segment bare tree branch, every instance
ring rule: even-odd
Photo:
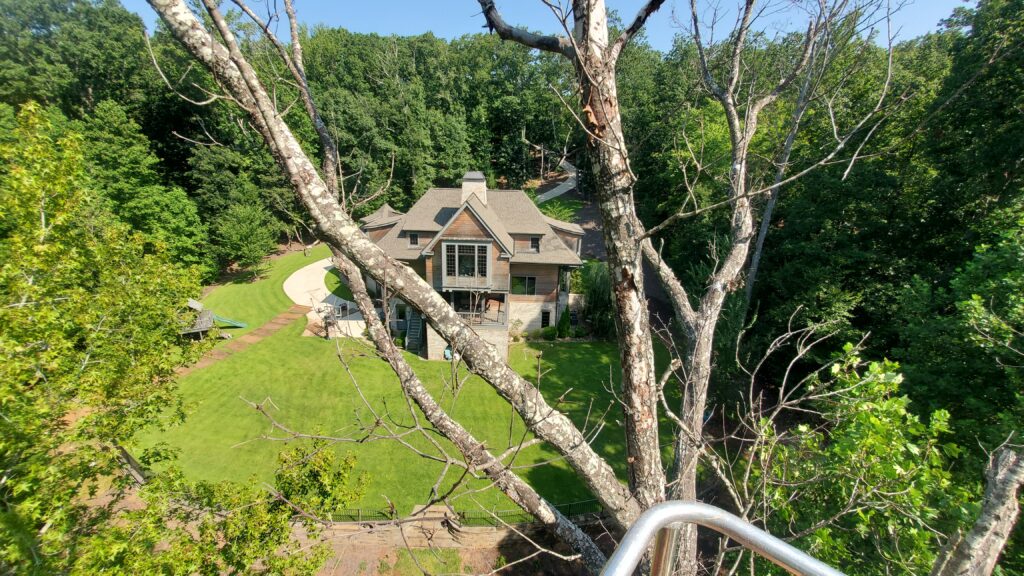
[[[528,47],[550,52],[561,54],[569,58],[573,58],[574,50],[571,42],[567,37],[558,36],[539,35],[517,27],[513,27],[506,23],[496,6],[494,0],[478,0],[490,31],[496,32],[502,39],[513,41]]]
[[[297,140],[278,114],[250,64],[243,57],[221,17],[217,26],[229,48],[215,40],[182,0],[150,0],[151,5],[185,47],[209,69],[220,84],[249,110],[252,123],[261,133],[316,223],[324,240],[344,254],[378,281],[389,280],[407,302],[419,310],[437,332],[459,350],[470,366],[515,407],[531,430],[561,453],[602,503],[617,524],[627,527],[639,514],[640,508],[626,487],[620,483],[613,470],[587,443],[585,438],[565,415],[551,409],[538,390],[507,366],[491,345],[481,339],[422,278],[409,268],[390,257],[363,233],[329,190]]]
[[[611,62],[616,63],[621,52],[628,43],[645,24],[651,15],[659,9],[665,0],[649,0],[639,11],[633,21],[619,36],[611,46],[608,57]]]

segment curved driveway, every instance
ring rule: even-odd
[[[325,258],[301,268],[295,272],[284,281],[283,290],[290,299],[297,304],[313,308],[307,315],[310,322],[320,322],[320,317],[316,310],[326,304],[337,306],[347,303],[350,309],[355,310],[355,304],[333,294],[327,287],[325,281],[326,274],[335,267],[330,258]],[[361,320],[357,313],[349,318],[353,320]]]

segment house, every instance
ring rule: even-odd
[[[482,172],[469,172],[464,177],[460,188],[430,188],[404,215],[386,204],[361,220],[363,231],[391,256],[405,263],[433,286],[472,327],[507,357],[510,330],[522,332],[536,330],[556,323],[567,302],[569,269],[582,265],[579,255],[584,230],[578,225],[553,219],[542,214],[532,200],[522,190],[488,190]],[[406,347],[431,359],[444,359],[451,356],[448,344],[422,320],[418,312],[400,301],[392,301],[391,305],[394,328],[406,331]]]

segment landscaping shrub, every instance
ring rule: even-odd
[[[609,337],[615,334],[614,314],[611,283],[606,263],[595,261],[591,261],[586,263],[582,273],[583,294],[583,312],[593,335],[597,337]]]
[[[571,329],[570,322],[570,314],[568,309],[565,309],[561,315],[557,324],[557,338],[566,338],[570,336]]]
[[[575,293],[580,294],[584,292],[583,273],[586,266],[590,261],[586,261],[583,267],[572,269],[570,273],[569,288],[570,293]]]
[[[522,340],[527,338],[527,336],[522,329],[523,323],[521,319],[516,319],[512,324],[510,328],[510,333],[514,342],[518,342]]]
[[[551,341],[555,340],[558,334],[555,326],[547,326],[539,331],[542,339],[547,341]]]

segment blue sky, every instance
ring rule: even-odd
[[[404,35],[414,35],[429,32],[447,39],[485,30],[476,0],[392,0],[373,2],[354,0],[294,0],[301,20],[310,25],[319,24],[345,28],[357,32]],[[893,18],[894,30],[899,30],[898,39],[909,39],[937,29],[940,20],[949,16],[954,7],[973,5],[974,1],[958,0],[910,0]],[[496,0],[507,22],[535,30],[558,33],[558,24],[547,7],[538,0]],[[672,37],[680,30],[674,14],[677,9],[682,20],[689,3],[685,0],[667,0],[661,9],[649,19],[646,32],[649,41],[655,49],[666,50],[671,46]],[[609,8],[617,11],[625,22],[631,20],[645,0],[606,0]],[[157,17],[144,0],[122,0],[126,7],[142,16],[151,31]],[[250,0],[250,5],[265,15],[268,6],[282,5],[280,0]],[[795,22],[789,15],[783,14],[773,18],[773,26],[790,27],[786,24]],[[721,6],[732,6],[736,0],[720,0]],[[711,0],[700,0],[700,4],[712,5]],[[902,0],[891,0],[895,5]]]

